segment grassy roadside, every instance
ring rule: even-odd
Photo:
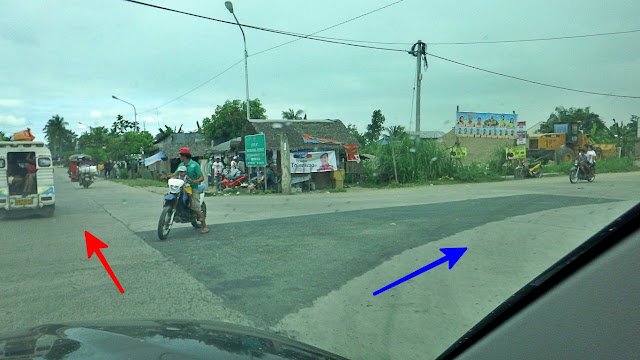
[[[151,179],[125,179],[120,178],[116,179],[108,179],[106,180],[134,187],[166,187],[167,185],[166,181],[155,180]]]
[[[638,171],[640,170],[640,166],[635,165],[633,159],[628,157],[620,158],[604,159],[597,162],[596,172],[600,174],[605,173],[614,173]],[[543,167],[545,173],[557,173],[565,175],[568,175],[573,163],[569,162],[566,162],[561,164],[550,164]]]

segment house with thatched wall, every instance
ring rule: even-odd
[[[244,136],[259,134],[265,134],[267,158],[270,163],[277,165],[278,172],[280,171],[281,157],[280,158],[281,134],[286,134],[290,153],[307,152],[323,152],[334,151],[338,169],[342,170],[342,174],[347,173],[359,173],[363,171],[362,164],[358,161],[347,161],[347,148],[355,149],[362,146],[346,127],[342,121],[325,119],[326,120],[253,120],[245,127],[243,136],[236,148],[237,153],[244,153]],[[308,183],[312,183],[317,188],[326,188],[333,187],[335,175],[330,172],[315,172],[301,176],[292,173],[292,184],[299,179],[306,179]]]
[[[178,153],[180,149],[185,147],[189,148],[194,160],[200,163],[203,170],[207,168],[208,157],[211,151],[210,143],[206,140],[203,134],[197,133],[171,133],[155,142],[156,148],[156,153],[161,151],[168,157],[167,161],[158,162],[147,167],[150,172],[155,175],[159,174],[163,172],[169,173],[175,171],[180,162]]]

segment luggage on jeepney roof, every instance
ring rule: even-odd
[[[12,139],[14,141],[32,141],[36,138],[30,133],[30,128],[26,128],[28,129],[22,131],[16,132],[13,134]]]
[[[81,160],[80,159],[84,157],[86,159],[90,161],[92,161],[92,157],[90,155],[82,154],[74,154],[74,155],[69,156],[68,161],[76,162]]]

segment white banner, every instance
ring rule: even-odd
[[[291,173],[297,173],[295,174],[318,172],[334,171],[338,169],[336,158],[335,151],[330,151],[324,152],[296,152],[290,154]]]

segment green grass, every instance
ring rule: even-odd
[[[166,187],[168,182],[159,180],[147,179],[124,179],[121,178],[117,179],[108,179],[114,182],[123,184],[134,187]]]
[[[627,157],[620,158],[605,159],[597,161],[596,173],[614,173],[636,171],[640,170],[640,167],[635,165],[633,158]],[[543,166],[544,173],[556,173],[568,175],[573,164],[571,161],[558,164],[552,163]]]

